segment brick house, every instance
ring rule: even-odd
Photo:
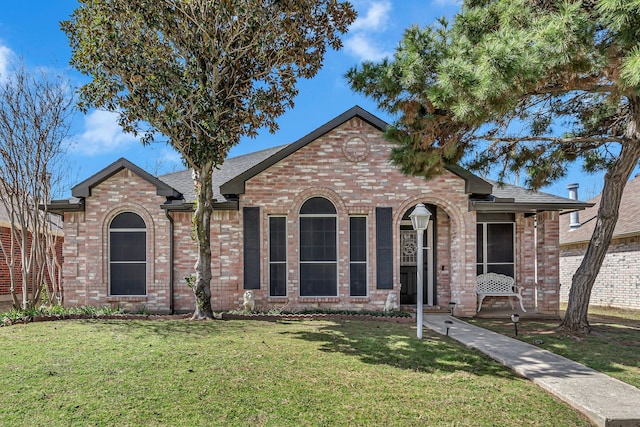
[[[5,303],[12,302],[11,291],[10,293],[11,281],[10,266],[7,262],[3,252],[0,248],[0,302]],[[5,208],[4,203],[0,203],[0,238],[2,242],[2,248],[7,251],[11,251],[11,223],[9,214]],[[62,252],[63,243],[62,222],[58,215],[49,215],[52,232],[55,237],[55,251],[58,265],[63,265]],[[16,293],[21,296],[22,290],[22,279],[20,251],[19,245],[14,242],[13,249],[13,254],[15,258],[14,273],[16,282]],[[31,245],[31,236],[29,233],[27,244],[29,249]],[[51,290],[51,280],[47,275],[46,280]]]
[[[590,304],[597,306],[608,306],[621,308],[640,309],[640,221],[638,214],[640,207],[640,177],[636,177],[626,184],[619,208],[619,216],[610,245],[592,290]],[[589,206],[582,212],[571,215],[561,215],[560,226],[560,266],[561,302],[567,302],[573,276],[582,261],[595,226],[601,195],[589,200]],[[577,192],[577,183],[569,186]]]
[[[239,309],[245,289],[253,289],[257,308],[302,308],[382,309],[389,293],[395,293],[402,305],[416,304],[416,235],[407,216],[420,201],[433,212],[425,237],[425,304],[446,307],[450,301],[456,302],[456,315],[471,316],[476,312],[475,278],[478,273],[494,271],[512,275],[524,288],[524,304],[542,313],[557,314],[559,302],[558,239],[559,211],[584,207],[580,202],[510,186],[499,187],[453,165],[443,175],[428,181],[404,175],[388,161],[391,147],[381,134],[388,124],[356,106],[292,144],[228,159],[214,174],[214,212],[212,222],[212,304],[215,310]],[[72,189],[72,199],[52,202],[50,209],[64,214],[65,246],[64,280],[67,304],[118,305],[133,309],[143,306],[154,312],[191,311],[195,300],[184,278],[192,274],[197,252],[191,237],[194,194],[190,171],[155,177],[122,158]],[[485,306],[503,306],[507,300],[486,298]]]

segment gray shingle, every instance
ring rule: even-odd
[[[219,202],[226,201],[225,197],[221,194],[219,189],[221,185],[232,179],[286,147],[286,145],[283,145],[235,157],[227,158],[219,168],[214,170],[212,175],[213,183],[213,194],[215,199]],[[191,203],[195,201],[194,183],[191,170],[186,170],[160,176],[159,179],[182,193],[187,203]]]

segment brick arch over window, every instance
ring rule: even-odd
[[[133,213],[139,216],[143,220],[146,227],[145,246],[146,260],[145,287],[148,292],[153,282],[155,271],[155,230],[156,224],[153,218],[147,210],[142,206],[135,203],[124,203],[104,213],[102,217],[102,243],[100,246],[102,264],[100,266],[102,270],[97,277],[102,277],[102,282],[106,288],[108,295],[115,297],[126,297],[126,295],[112,295],[110,283],[110,237],[111,225],[115,218],[124,213]]]
[[[303,204],[309,199],[316,197],[322,197],[330,201],[335,207],[339,217],[347,214],[347,209],[341,197],[334,191],[328,188],[322,187],[310,188],[303,191],[296,195],[291,206],[289,213],[290,217],[297,217]]]

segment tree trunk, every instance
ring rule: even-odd
[[[194,289],[196,305],[192,320],[209,319],[213,319],[213,313],[211,303],[211,295],[210,284],[212,276],[211,271],[211,218],[213,210],[212,169],[212,165],[208,163],[198,169],[194,169],[194,177],[196,189],[196,199],[197,205],[194,214],[194,232],[198,247],[198,258],[195,265],[196,275]]]
[[[640,123],[640,98],[634,97],[629,99],[629,120],[620,155],[605,175],[596,224],[584,257],[572,280],[566,314],[560,326],[562,329],[575,333],[589,333],[591,329],[588,320],[588,308],[592,289],[610,244],[618,218],[619,207],[624,189],[631,173],[640,159],[640,136],[638,132],[638,123]]]

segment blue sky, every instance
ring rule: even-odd
[[[359,105],[389,123],[393,118],[378,110],[374,102],[350,90],[343,76],[349,68],[366,60],[378,60],[392,53],[401,38],[404,29],[414,24],[425,25],[433,23],[437,17],[454,15],[459,8],[459,2],[451,0],[351,0],[358,13],[358,18],[344,38],[344,49],[338,52],[328,51],[323,68],[315,78],[298,83],[299,94],[295,101],[295,107],[278,120],[280,129],[274,136],[265,130],[255,139],[244,138],[230,153],[234,156],[295,141],[355,105]],[[69,66],[70,50],[66,35],[59,29],[59,22],[67,18],[78,4],[71,0],[37,0],[28,2],[11,1],[3,2],[0,18],[0,75],[7,73],[6,64],[13,58],[21,57],[30,69],[44,68],[64,75],[77,87],[88,80]],[[92,111],[85,115],[77,113],[74,118],[69,156],[73,165],[72,184],[82,181],[119,158],[124,157],[152,173],[159,174],[182,169],[178,154],[162,142],[145,147],[132,136],[121,132],[113,114],[100,111]],[[579,198],[583,200],[598,195],[602,186],[602,175],[587,175],[580,173],[579,167],[575,167],[568,177],[543,190],[566,197],[566,184],[573,182],[580,182]]]

